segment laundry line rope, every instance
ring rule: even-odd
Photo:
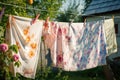
[[[9,6],[13,6],[13,7],[25,9],[32,10],[46,12],[44,11],[48,12],[48,10],[39,9],[35,8],[24,7],[12,4],[11,4],[0,2],[0,4]],[[83,16],[83,17],[87,16],[91,17],[95,17],[108,18],[112,18],[112,14],[110,17],[110,15],[106,16],[107,15],[103,16],[99,16],[90,14],[91,15],[81,14],[77,14],[77,16]],[[51,12],[66,13],[64,12],[66,11],[55,11],[51,10]],[[118,16],[114,16],[114,18],[120,18],[120,15],[116,15]],[[75,14],[73,13],[71,13],[67,12],[67,13],[71,14]]]
[[[4,5],[11,6],[18,8],[26,9],[31,10],[40,11],[44,12],[47,11],[48,13],[48,10],[39,9],[35,8],[24,7],[12,4],[11,4],[0,2],[0,4]],[[62,13],[66,13],[63,11],[55,11],[51,10],[50,12],[55,12]],[[75,13],[71,13],[69,14],[73,14]],[[67,13],[69,13],[68,11]]]

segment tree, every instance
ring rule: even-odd
[[[14,15],[26,17],[35,17],[36,14],[40,14],[40,18],[42,19],[46,19],[48,16],[52,19],[56,17],[56,16],[59,12],[58,11],[62,4],[64,0],[34,0],[34,3],[32,5],[28,3],[28,0],[0,0],[1,4],[0,2],[0,8],[4,6],[5,8],[5,14],[6,14],[10,15],[8,14]],[[7,22],[7,19],[5,19],[9,17],[4,16],[3,19],[2,23],[5,22]]]
[[[5,12],[4,13],[5,13],[5,15],[3,15],[3,17],[2,17],[2,21],[0,22],[0,26],[2,26],[2,28],[0,27],[0,30],[3,33],[5,32],[5,27],[8,20],[8,17],[11,14],[12,15],[22,16],[22,17],[30,17],[30,18],[34,18],[36,16],[36,14],[40,14],[40,17],[39,17],[40,19],[46,19],[49,15],[50,19],[52,19],[56,17],[57,14],[60,13],[58,11],[62,4],[65,0],[33,0],[35,2],[32,5],[28,3],[28,0],[0,0],[0,10],[2,7],[5,7]],[[1,40],[1,37],[3,37],[3,36],[0,36],[0,40]],[[0,41],[1,42],[3,41],[3,38],[2,38],[2,41]],[[4,28],[3,30],[2,28]],[[1,30],[2,30],[2,31]]]
[[[73,1],[69,2],[69,4],[66,11],[65,9],[64,12],[58,15],[56,19],[56,20],[64,22],[70,22],[72,20],[75,22],[83,22],[82,14],[88,6],[92,0],[71,0]]]
[[[69,4],[67,10],[64,10],[64,12],[58,15],[56,19],[56,20],[64,22],[68,22],[72,21],[77,22],[81,22],[82,20],[80,13],[82,13],[80,11],[83,11],[81,10],[79,11],[80,1],[81,0],[72,0]]]

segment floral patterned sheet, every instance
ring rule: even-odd
[[[42,31],[43,22],[37,20],[34,24],[31,25],[31,23],[32,19],[26,18],[15,16],[10,16],[9,19],[9,27],[7,27],[6,34],[7,32],[7,37],[6,37],[7,39],[6,40],[11,44],[16,44],[18,47],[19,51],[18,53],[21,64],[21,66],[19,67],[15,67],[14,65],[14,70],[15,74],[18,73],[19,73],[25,77],[31,78],[35,78],[35,75],[37,67],[38,61],[40,50],[40,46]]]
[[[53,28],[54,36],[56,37],[52,38],[53,40],[54,44],[50,45],[53,46],[49,49],[51,49],[51,55],[53,62],[54,66],[61,68],[64,70],[69,71],[75,71],[88,69],[93,68],[97,66],[104,65],[106,64],[106,60],[105,59],[107,54],[106,53],[106,44],[105,35],[103,29],[103,21],[94,21],[92,22],[87,22],[86,24],[80,23],[71,23],[73,24],[59,22],[55,24],[57,25],[55,26],[48,26],[52,28]],[[48,34],[53,36],[52,33],[50,33]],[[49,41],[49,39],[46,39],[46,41]]]

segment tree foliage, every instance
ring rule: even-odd
[[[64,13],[59,14],[56,19],[56,20],[64,22],[68,22],[72,21],[77,22],[81,22],[82,20],[80,13],[82,12],[79,11],[80,1],[80,0],[79,1],[75,0],[73,0],[73,1],[69,3],[68,7],[65,11],[64,9]],[[82,10],[81,9],[81,11],[82,11]]]
[[[56,16],[59,12],[58,11],[62,4],[64,0],[33,0],[34,2],[31,6],[28,2],[28,0],[0,0],[0,2],[1,2],[6,4],[0,4],[0,8],[4,6],[5,8],[5,14],[11,15],[9,14],[14,15],[26,17],[35,17],[36,14],[40,14],[40,18],[42,19],[46,19],[48,16],[52,19],[56,17]],[[3,20],[2,23],[8,22],[7,21],[8,16],[6,17],[5,15],[2,20]],[[11,4],[13,5],[8,5]]]
[[[32,5],[28,3],[28,0],[0,0],[0,9],[1,11],[2,7],[5,7],[5,12],[3,13],[5,13],[2,18],[2,21],[0,23],[0,32],[1,30],[0,37],[0,42],[3,42],[4,41],[3,36],[4,38],[4,34],[1,34],[5,32],[5,27],[7,23],[8,19],[9,14],[10,15],[14,15],[18,16],[27,17],[33,18],[37,15],[35,14],[40,14],[40,17],[38,18],[42,19],[46,19],[49,15],[50,19],[51,19],[55,18],[58,13],[59,13],[58,11],[62,4],[65,0],[33,0],[34,2]]]

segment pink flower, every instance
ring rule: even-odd
[[[13,55],[13,59],[16,63],[19,59],[19,56],[16,54]]]
[[[64,55],[60,54],[57,56],[57,60],[58,64],[59,64],[63,62],[63,56]]]
[[[62,35],[62,29],[60,27],[58,30],[58,35]]]
[[[0,43],[0,51],[5,52],[8,50],[8,45],[6,43],[2,43],[1,45]]]

